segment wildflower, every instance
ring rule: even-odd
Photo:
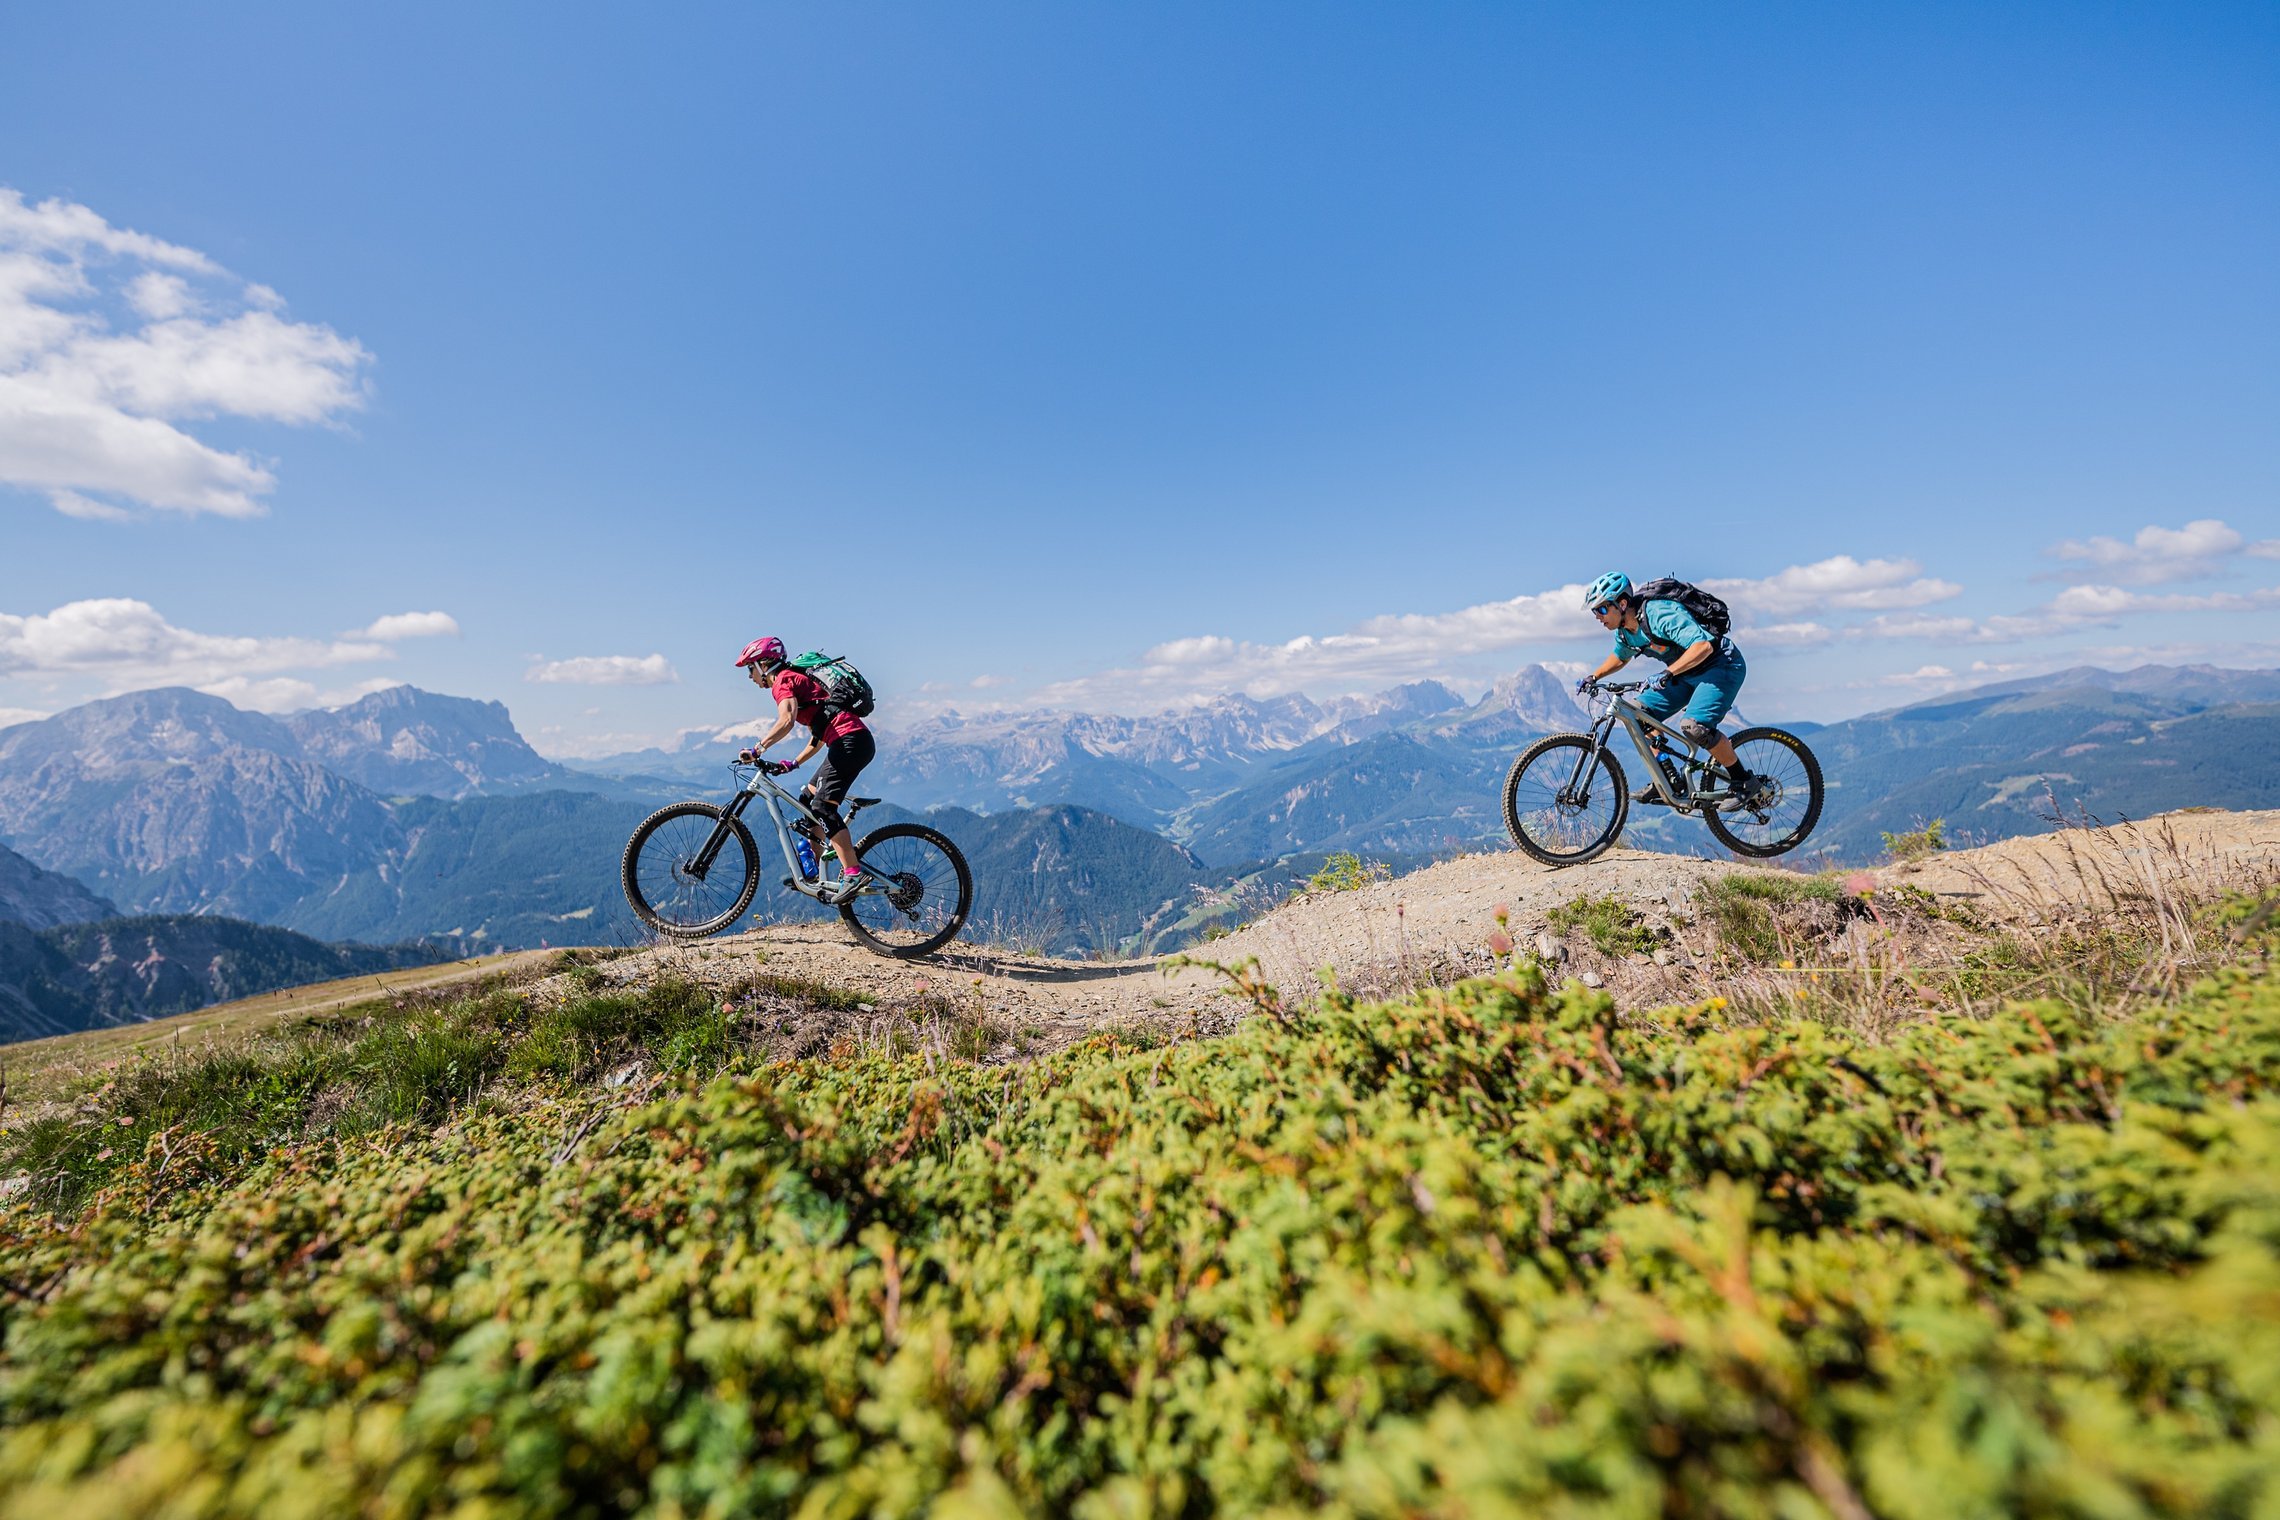
[[[1847,894],[1866,897],[1872,894],[1876,886],[1876,880],[1872,874],[1865,872],[1856,872],[1846,877],[1842,883],[1843,889]]]
[[[1488,938],[1487,945],[1493,954],[1501,957],[1511,952],[1515,941],[1500,929]]]

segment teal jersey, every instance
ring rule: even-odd
[[[1737,652],[1729,640],[1713,638],[1681,604],[1672,600],[1650,600],[1642,605],[1638,630],[1618,630],[1615,635],[1614,654],[1625,662],[1641,654],[1648,654],[1668,665],[1696,643],[1711,642],[1719,647],[1714,659],[1729,657]]]

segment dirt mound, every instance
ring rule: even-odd
[[[759,974],[842,988],[870,1000],[846,1015],[852,1035],[862,1037],[866,1022],[929,1007],[963,1009],[1005,1035],[1004,1050],[1046,1050],[1095,1031],[1133,1026],[1223,1028],[1248,1005],[1219,970],[1255,962],[1259,976],[1288,995],[1310,995],[1322,975],[1357,993],[1386,993],[1488,970],[1499,958],[1490,941],[1502,931],[1519,948],[1628,999],[1687,1000],[1704,995],[1709,932],[1698,910],[1703,886],[1739,873],[1796,879],[1777,865],[1618,851],[1584,866],[1553,871],[1514,851],[1465,857],[1353,890],[1308,894],[1275,907],[1232,934],[1180,956],[1129,962],[1072,962],[965,944],[927,962],[899,963],[865,952],[834,925],[775,926],[692,946],[667,945],[638,952],[603,968],[611,982],[675,974],[728,989]],[[2107,901],[2200,897],[2280,879],[2280,814],[2191,811],[2111,828],[2077,828],[1845,876],[1845,887],[1906,885],[1967,909],[1985,923],[2054,923],[2102,894]],[[1644,950],[1606,949],[1554,915],[1583,898],[1613,899],[1629,910]]]

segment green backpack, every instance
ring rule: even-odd
[[[871,716],[875,705],[875,695],[869,682],[844,658],[811,651],[792,657],[791,666],[812,676],[824,685],[827,694],[824,706],[829,710],[845,711],[859,718]]]

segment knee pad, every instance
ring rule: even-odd
[[[1717,725],[1703,722],[1692,717],[1682,715],[1669,726],[1696,745],[1705,748],[1713,747],[1721,739]]]

